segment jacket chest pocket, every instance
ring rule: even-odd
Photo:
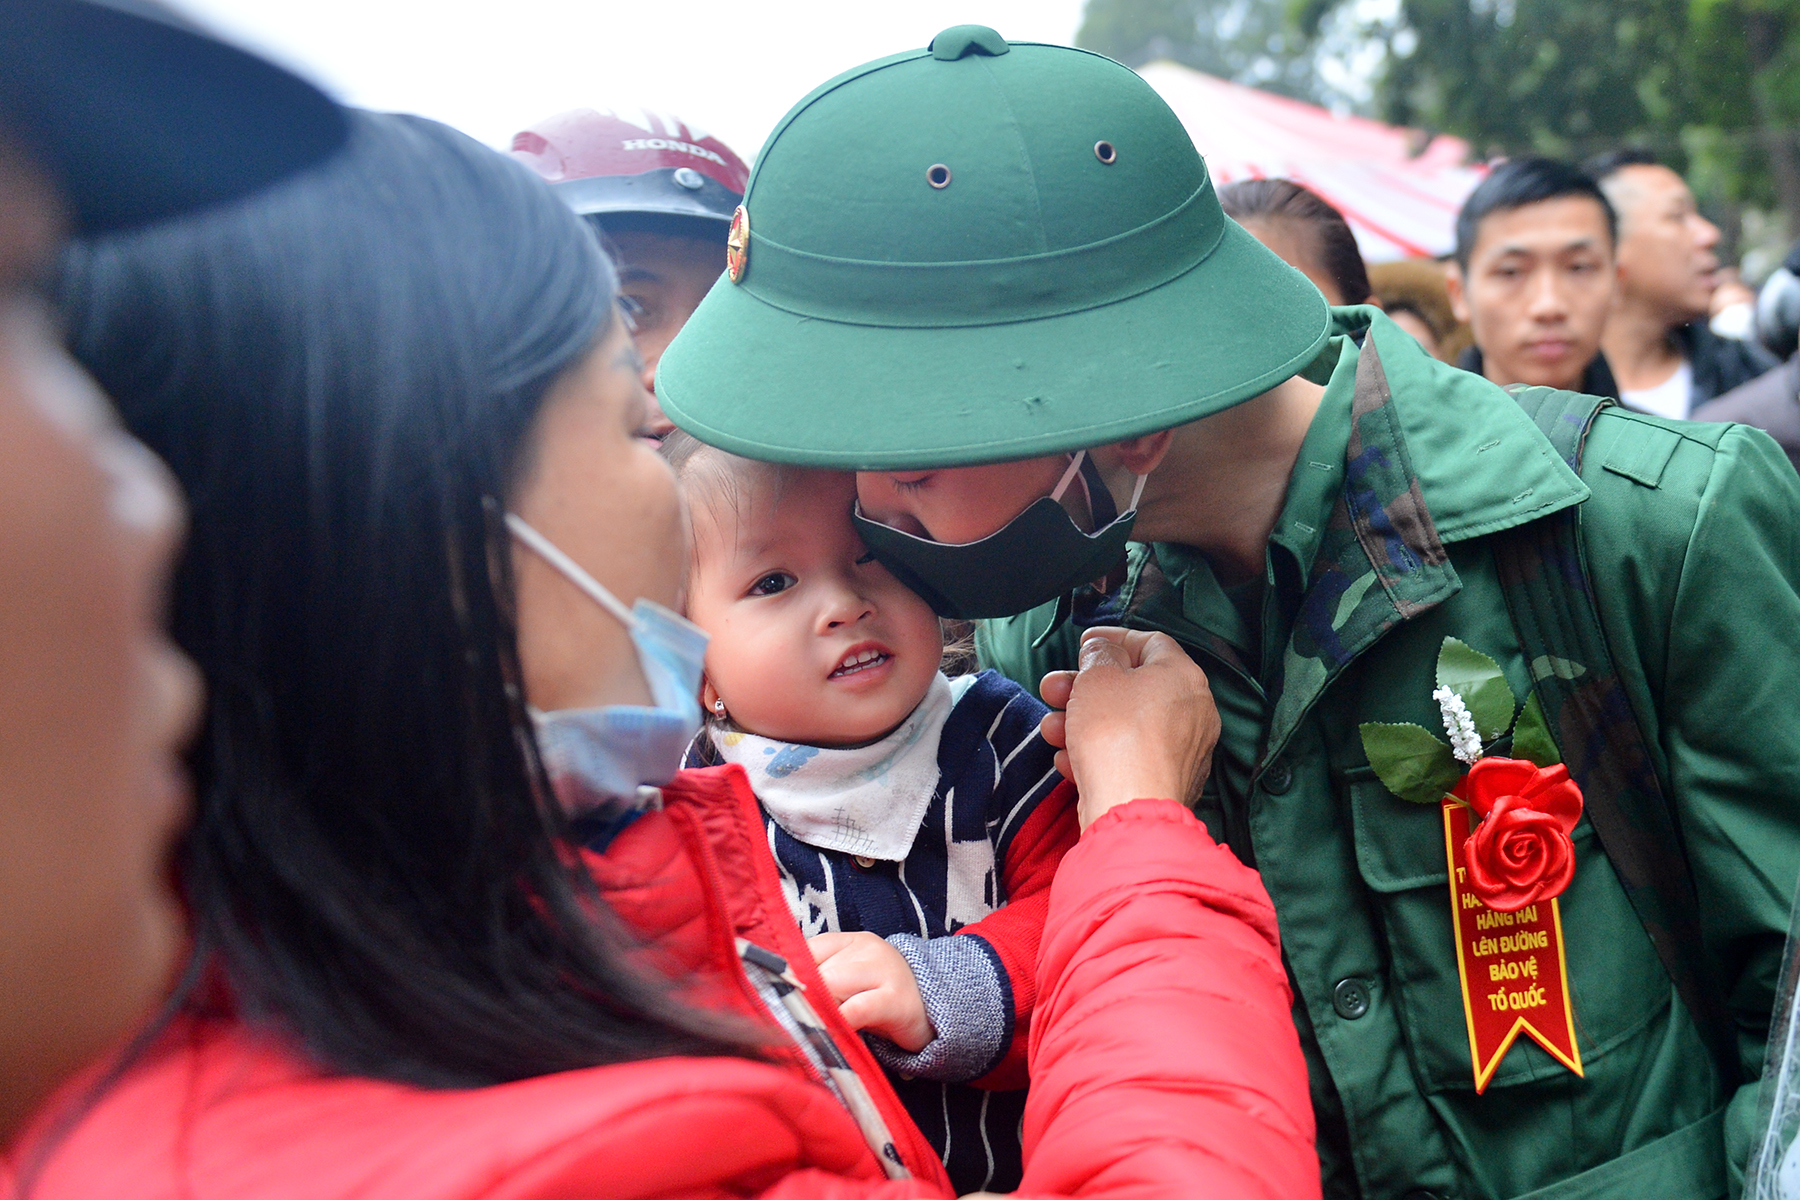
[[[1352,806],[1357,864],[1387,938],[1389,980],[1421,1083],[1434,1092],[1473,1091],[1473,1074],[1451,918],[1444,823],[1439,806],[1410,804],[1390,794],[1365,767],[1346,775]],[[1576,877],[1559,901],[1577,1040],[1587,1073],[1609,1052],[1645,1028],[1670,1002],[1671,984],[1585,817],[1572,836],[1577,864]],[[1489,1090],[1566,1076],[1566,1069],[1523,1036],[1504,1057],[1489,1086]]]

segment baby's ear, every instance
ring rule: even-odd
[[[709,676],[703,674],[700,699],[706,717],[713,718],[722,718],[726,715],[722,699],[713,684]]]

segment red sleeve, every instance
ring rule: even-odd
[[[1009,1090],[1027,1087],[1026,1055],[1031,1016],[1036,1004],[1036,969],[1039,945],[1048,911],[1051,886],[1062,858],[1079,840],[1075,786],[1066,779],[1038,804],[1013,836],[1000,875],[1008,902],[988,916],[959,930],[958,935],[978,935],[993,948],[1008,978],[1013,1000],[1013,1038],[1004,1056],[991,1071],[971,1083],[987,1090]]]
[[[1020,1195],[1157,1198],[1205,1196],[1210,1200],[1308,1200],[1321,1194],[1307,1076],[1294,1025],[1273,908],[1259,877],[1211,839],[1197,818],[1172,800],[1136,800],[1101,816],[1067,855],[1052,892],[1038,970],[1038,1010],[1030,1046],[1031,1089],[1023,1123],[1025,1172]]]

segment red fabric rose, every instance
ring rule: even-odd
[[[1470,890],[1491,909],[1508,913],[1561,894],[1571,882],[1576,865],[1570,835],[1584,808],[1581,792],[1562,764],[1541,768],[1526,760],[1491,757],[1478,760],[1453,792],[1483,818],[1463,844],[1462,857]]]

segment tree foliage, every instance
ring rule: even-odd
[[[1682,0],[1403,0],[1404,25],[1392,44],[1382,90],[1387,116],[1400,122],[1450,129],[1496,150],[1588,151],[1644,130],[1678,93],[1678,26],[1667,18]]]
[[[1628,143],[1654,148],[1715,201],[1781,208],[1792,233],[1800,234],[1800,0],[1394,0],[1386,9],[1376,0],[1088,0],[1078,42],[1134,65],[1163,56],[1221,76],[1316,101],[1337,100],[1320,67],[1324,31],[1353,35],[1382,46],[1372,99],[1377,116],[1467,137],[1481,154],[1539,152],[1578,157]]]
[[[1173,60],[1217,76],[1310,101],[1326,98],[1313,61],[1314,31],[1303,28],[1284,0],[1087,0],[1076,43],[1135,67],[1157,60]]]
[[[1790,232],[1800,232],[1800,5],[1794,0],[1503,0],[1399,0],[1402,20],[1391,35],[1380,97],[1387,119],[1458,132],[1488,153],[1532,151],[1577,157],[1623,144],[1650,146],[1715,200],[1784,209]],[[1321,0],[1311,10],[1321,14],[1334,4]]]
[[[1702,189],[1724,199],[1779,206],[1789,214],[1790,228],[1800,231],[1800,8],[1794,0],[1401,0],[1401,17],[1391,34],[1380,92],[1385,117],[1402,123],[1423,124],[1461,134],[1489,153],[1543,152],[1579,156],[1625,143],[1651,146],[1678,167],[1690,167]],[[1352,0],[1319,1],[1302,17],[1314,17]]]
[[[1774,199],[1786,213],[1789,236],[1800,235],[1800,4],[1792,0],[1689,0],[1689,34],[1684,65],[1690,81],[1684,137],[1699,166],[1714,172],[1736,195],[1762,204]]]

